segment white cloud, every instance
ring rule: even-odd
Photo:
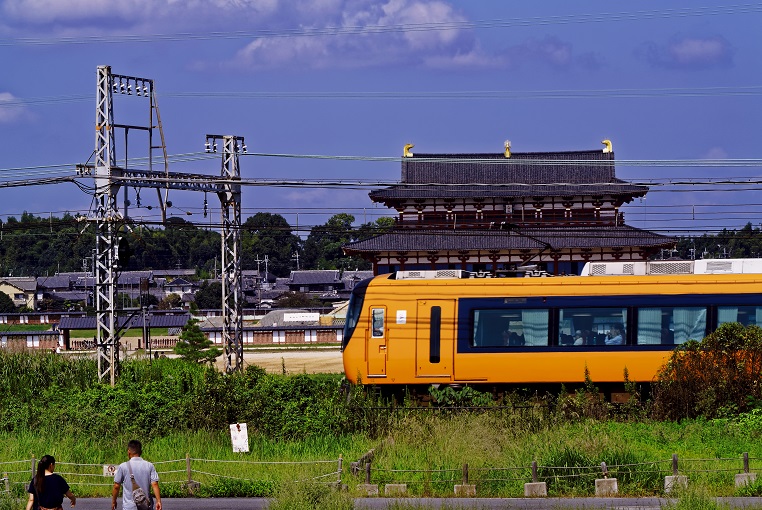
[[[712,36],[710,37],[678,37],[665,44],[649,43],[640,48],[637,53],[655,67],[690,69],[699,69],[723,67],[730,67],[733,62],[733,50],[731,44],[721,36]]]
[[[7,123],[15,121],[23,115],[25,111],[25,108],[19,104],[18,99],[11,94],[6,92],[0,92],[0,123]]]
[[[324,12],[323,16],[301,26],[305,29],[335,28],[341,32],[352,32],[342,35],[280,37],[265,38],[254,40],[239,51],[234,62],[239,64],[243,61],[253,68],[297,66],[313,68],[383,67],[389,65],[427,65],[442,67],[483,65],[486,60],[481,54],[471,32],[458,28],[443,30],[384,30],[380,33],[375,27],[406,26],[454,23],[468,21],[446,2],[437,0],[372,0],[356,1],[344,0],[333,13]]]
[[[721,147],[714,146],[710,148],[703,156],[704,159],[728,159],[728,153]]]
[[[554,37],[546,37],[543,39],[531,39],[522,44],[508,48],[504,53],[509,63],[515,65],[531,63],[541,63],[555,67],[565,67],[570,65],[573,61],[573,54],[571,45],[560,40]]]
[[[709,39],[687,38],[672,43],[669,47],[669,52],[673,60],[680,65],[688,65],[724,62],[729,56],[729,43],[724,39],[720,37],[707,38]]]
[[[51,25],[64,32],[72,28],[83,27],[95,30],[115,27],[136,30],[140,32],[162,26],[162,32],[166,33],[167,26],[171,26],[170,33],[176,32],[178,28],[191,26],[202,27],[214,26],[215,21],[245,18],[249,16],[271,14],[277,9],[279,0],[0,0],[0,12],[4,21],[10,25],[15,23],[33,27]]]

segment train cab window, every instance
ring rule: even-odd
[[[617,307],[613,308],[563,308],[559,310],[559,346],[590,346],[594,345],[607,346],[625,345],[627,337],[625,327],[627,323],[627,308]]]
[[[689,340],[701,340],[706,336],[707,318],[707,307],[640,307],[637,312],[637,345],[670,345],[681,344]],[[730,313],[726,311],[728,318]]]
[[[381,308],[373,308],[371,312],[372,322],[372,337],[379,338],[384,336],[384,321],[385,309]]]
[[[718,326],[724,323],[730,323],[737,322],[745,326],[753,325],[762,326],[762,306],[717,306],[717,312]]]
[[[471,343],[473,347],[532,347],[547,346],[549,342],[549,311],[542,309],[515,309],[508,310],[503,309],[499,310],[474,310],[473,338]]]

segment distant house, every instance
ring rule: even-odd
[[[0,292],[3,292],[11,298],[15,306],[25,306],[32,310],[36,309],[37,295],[37,285],[36,278],[32,277],[8,277],[0,280]]]
[[[176,294],[182,296],[186,294],[192,294],[196,291],[196,286],[195,284],[184,279],[185,278],[178,277],[169,282],[164,284],[164,291],[165,295]]]
[[[324,293],[343,289],[343,283],[338,270],[306,270],[302,271],[292,271],[287,283],[290,291],[294,292],[311,293]]]

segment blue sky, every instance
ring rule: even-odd
[[[719,177],[758,179],[759,163],[739,168],[739,160],[761,158],[759,140],[762,109],[762,37],[762,3],[714,5],[685,1],[616,2],[551,0],[543,2],[412,0],[121,0],[0,0],[0,181],[74,174],[74,164],[87,161],[94,148],[96,66],[111,65],[113,73],[154,79],[169,154],[202,153],[206,133],[243,135],[251,153],[399,158],[405,143],[415,143],[414,152],[502,152],[504,140],[511,140],[513,152],[600,149],[602,139],[611,139],[618,161],[637,161],[639,165],[618,164],[618,177],[641,182]],[[752,185],[724,191],[717,185],[655,186],[646,198],[625,208],[626,221],[634,226],[678,234],[762,224],[762,199]],[[349,211],[362,223],[390,211],[372,204],[365,189],[245,187],[243,198],[243,218],[260,211],[277,212],[301,227],[322,223],[332,214]],[[240,158],[243,178],[396,181],[400,178],[400,162],[251,156]],[[27,211],[43,216],[86,212],[92,199],[72,183],[0,189],[0,219]],[[203,194],[172,191],[170,213],[200,223],[217,221],[217,215],[202,217]],[[219,158],[173,164],[171,171],[219,174]],[[144,104],[133,98],[116,98],[116,122],[144,113]],[[728,159],[728,166],[654,166],[643,161]],[[133,217],[156,218],[156,210],[131,209]],[[156,204],[155,192],[141,191],[141,204]],[[137,157],[141,143],[130,141],[130,157]]]

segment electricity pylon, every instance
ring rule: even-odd
[[[222,277],[223,339],[225,346],[227,372],[241,370],[243,361],[242,316],[243,300],[240,257],[241,201],[239,153],[246,152],[244,138],[228,135],[207,135],[207,147],[209,153],[219,138],[223,143],[221,178],[205,175],[168,172],[168,161],[154,87],[153,80],[129,76],[112,74],[110,66],[99,66],[97,70],[95,165],[78,165],[77,170],[80,175],[93,175],[95,180],[94,209],[91,213],[91,220],[96,224],[96,243],[94,261],[95,290],[94,295],[97,321],[98,371],[99,380],[109,379],[112,387],[115,383],[119,362],[119,333],[116,309],[116,295],[118,276],[120,231],[129,226],[126,198],[124,215],[120,214],[117,203],[117,193],[121,187],[157,188],[163,221],[166,221],[167,195],[169,189],[214,192],[220,197],[222,214]],[[150,120],[148,125],[127,125],[114,123],[113,93],[141,96],[149,100]],[[148,131],[148,170],[130,169],[127,164],[126,143],[130,129]],[[117,166],[115,139],[115,130],[121,128],[125,133],[125,167]],[[162,149],[165,169],[161,172],[154,171],[152,154],[155,149]],[[153,145],[153,133],[156,128],[160,133],[162,145]],[[162,200],[161,189],[166,192]]]

